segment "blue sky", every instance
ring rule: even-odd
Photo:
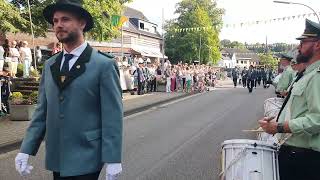
[[[261,23],[257,25],[245,25],[241,27],[238,25],[245,22],[261,20],[266,20],[291,16],[296,16],[300,14],[313,13],[308,8],[298,5],[293,5],[277,4],[270,0],[217,0],[218,7],[225,9],[225,14],[223,17],[224,24],[238,24],[235,28],[231,27],[223,28],[220,34],[220,39],[229,39],[233,41],[237,41],[251,43],[255,43],[257,42],[264,43],[267,36],[269,43],[283,42],[288,43],[299,43],[295,38],[297,37],[303,32],[305,24],[305,18],[297,18],[283,21],[269,22],[267,24]],[[162,8],[164,8],[164,19],[168,20],[177,17],[174,14],[176,2],[177,4],[181,0],[132,0],[134,1],[127,6],[140,10],[146,15],[149,20],[158,24],[160,29],[162,22]],[[320,12],[320,0],[294,0],[293,2],[303,3],[312,7],[315,11]],[[318,21],[315,16],[307,17],[314,21]]]

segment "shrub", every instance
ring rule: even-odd
[[[16,76],[19,77],[23,77],[23,64],[19,63],[17,67],[17,72]]]
[[[13,92],[11,97],[10,98],[10,99],[13,105],[14,104],[21,104],[24,100],[23,96],[21,92]]]

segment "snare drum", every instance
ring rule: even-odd
[[[278,163],[277,147],[267,142],[263,141],[252,140],[242,139],[236,139],[234,140],[228,140],[222,143],[222,168],[221,179],[226,180],[279,180]]]

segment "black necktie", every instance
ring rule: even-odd
[[[286,97],[285,98],[281,108],[280,109],[280,110],[277,117],[276,122],[278,122],[280,115],[288,101],[291,95],[292,90],[293,88],[293,84],[300,80],[303,76],[304,75],[304,71],[300,72],[297,73],[297,77],[291,86]]]
[[[72,59],[74,55],[72,54],[65,54],[64,56],[65,58],[61,71],[62,74],[67,74],[69,71],[69,60],[71,60]]]

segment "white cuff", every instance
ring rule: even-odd
[[[122,167],[121,163],[109,163],[111,164],[107,164],[106,170],[107,174],[114,175],[118,174],[122,172]]]

